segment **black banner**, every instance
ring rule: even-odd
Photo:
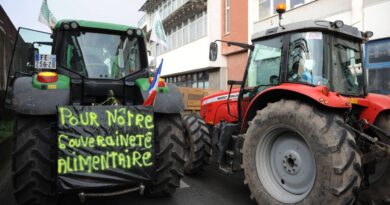
[[[137,185],[142,182],[147,182],[152,179],[154,171],[154,129],[153,112],[152,108],[141,106],[66,106],[62,107],[58,107],[58,156],[57,160],[58,180],[59,191],[64,192],[72,190],[78,190],[106,188],[128,185]]]

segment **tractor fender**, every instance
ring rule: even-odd
[[[168,92],[158,92],[156,98],[154,105],[154,112],[157,113],[172,114],[176,114],[181,113],[184,109],[184,104],[183,99],[181,95],[177,86],[173,84],[167,83],[166,82],[166,86],[168,86]],[[148,93],[147,90],[143,90],[142,93],[144,100],[148,97]]]
[[[284,83],[270,88],[269,88],[257,94],[249,104],[244,114],[243,123],[243,128],[247,126],[247,122],[251,120],[255,115],[257,110],[261,109],[267,106],[268,103],[276,102],[283,99],[291,99],[311,103],[315,105],[323,108],[340,109],[348,109],[352,107],[351,103],[349,99],[338,94],[334,92],[329,92],[328,94],[324,94],[323,89],[327,88],[323,86],[317,86],[315,87],[307,85],[301,84]]]
[[[377,117],[381,113],[390,110],[390,100],[389,96],[388,96],[377,94],[370,93],[364,98],[357,98],[352,100],[355,102],[351,102],[366,108],[361,112],[360,119],[364,119],[368,121],[370,124],[374,124],[375,121]]]
[[[11,94],[12,109],[16,112],[21,114],[32,115],[52,115],[57,113],[57,106],[64,105],[68,105],[70,101],[70,89],[65,89],[43,90],[32,87],[32,77],[20,77],[14,80],[12,89]]]

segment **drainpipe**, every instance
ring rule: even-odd
[[[358,29],[363,31],[364,29],[364,21],[363,23],[364,18],[363,5],[364,0],[351,0],[351,6],[352,10],[351,17],[351,23],[353,26],[358,28]]]

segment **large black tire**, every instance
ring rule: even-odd
[[[159,197],[169,195],[175,192],[175,191],[180,185],[180,181],[183,176],[184,162],[184,138],[182,128],[180,115],[168,115],[158,114],[155,116],[156,134],[155,140],[156,164],[156,173],[152,185],[146,188],[146,195],[150,197]]]
[[[211,140],[209,132],[204,120],[200,118],[200,116],[194,113],[190,113],[192,114],[187,114],[183,116],[183,123],[185,131],[185,161],[186,161],[184,169],[185,174],[196,174],[202,171],[205,166],[209,165],[211,154]]]
[[[305,204],[347,205],[355,202],[354,190],[359,188],[363,176],[361,166],[361,158],[354,139],[354,134],[343,127],[343,120],[338,115],[330,113],[324,113],[317,109],[306,104],[290,100],[286,101],[282,100],[271,104],[259,111],[253,120],[249,124],[243,147],[243,165],[245,176],[245,181],[248,185],[251,192],[251,198],[255,199],[257,203],[266,205]],[[307,154],[299,157],[312,156],[310,161],[303,160],[299,163],[294,164],[295,158],[288,158],[282,151],[270,156],[281,156],[280,159],[286,159],[288,168],[283,164],[282,172],[286,169],[284,177],[277,181],[273,171],[263,172],[271,166],[271,159],[277,161],[277,157],[270,157],[270,163],[264,165],[265,161],[261,161],[269,150],[274,149],[279,139],[289,142],[290,136],[299,139],[293,142],[307,146]],[[301,175],[312,172],[309,182],[302,193],[295,193],[286,190],[284,179],[295,180],[294,176],[286,172],[292,171],[289,166],[297,166],[306,168],[301,168],[293,171]],[[297,144],[292,147],[292,143],[286,143],[286,153],[291,149],[299,149]],[[257,145],[271,145],[271,147],[264,148]],[[272,173],[270,174],[257,174],[260,173]],[[307,163],[313,165],[308,167]],[[277,162],[275,166],[279,166]]]
[[[12,168],[14,191],[15,189],[14,195],[16,200],[19,205],[29,204],[46,205],[51,205],[56,204],[57,199],[55,179],[56,175],[55,161],[56,155],[56,123],[55,118],[51,117],[18,115],[16,121],[13,138]]]
[[[390,163],[388,157],[385,161],[381,161],[379,166],[377,166],[376,171],[379,173],[375,174],[378,176],[370,176],[373,180],[368,189],[360,191],[360,197],[362,204],[366,204],[373,205],[371,204],[380,205],[390,204]],[[390,113],[386,112],[388,113],[383,113],[378,116],[374,124],[384,130],[388,133],[390,133]],[[390,140],[384,137],[381,138],[387,143],[390,143]]]

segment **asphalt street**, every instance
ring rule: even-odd
[[[152,199],[141,196],[137,193],[133,193],[120,196],[105,198],[88,198],[85,203],[81,203],[76,196],[61,197],[60,204],[64,205],[69,204],[75,205],[80,204],[87,205],[91,204],[96,205],[105,204],[120,205],[125,204],[144,205],[148,204],[159,205],[213,205],[217,204],[230,205],[255,205],[255,203],[249,199],[249,190],[243,183],[243,174],[239,173],[231,175],[226,175],[217,170],[216,166],[210,166],[205,169],[203,173],[199,175],[189,177],[185,177],[182,181],[181,186],[174,195],[164,198],[156,198]],[[16,204],[12,194],[13,190],[11,176],[11,140],[8,140],[0,145],[0,204],[12,205]]]

